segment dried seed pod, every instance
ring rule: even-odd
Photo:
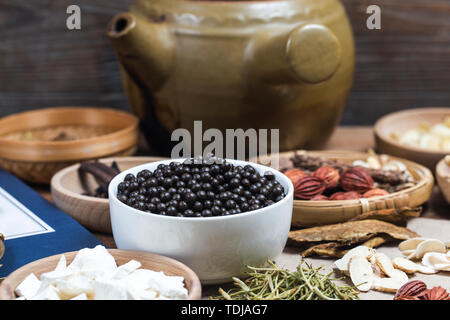
[[[413,280],[415,281],[410,281],[405,284],[401,287],[399,289],[396,293],[394,297],[394,300],[403,300],[398,298],[407,296],[408,297],[415,297],[419,295],[424,292],[427,288],[426,284],[422,281],[418,280]]]
[[[310,199],[312,201],[327,201],[329,200],[327,196],[320,194],[318,195],[317,195]]]
[[[353,191],[349,191],[351,192],[337,192],[333,194],[329,197],[329,200],[352,200],[359,199],[362,197],[360,193]]]
[[[382,196],[389,195],[389,194],[390,193],[385,190],[378,188],[374,188],[366,192],[361,196],[364,198],[369,198]]]
[[[324,166],[320,168],[313,172],[312,176],[322,179],[325,183],[326,185],[326,189],[332,189],[337,187],[339,183],[340,176],[338,170],[333,168],[329,166]]]
[[[345,200],[345,193],[343,192],[335,192],[337,193],[333,193],[329,198],[329,200]]]
[[[300,179],[306,176],[308,176],[308,174],[302,170],[298,169],[292,169],[285,172],[284,173],[291,181],[294,185]]]
[[[341,176],[340,181],[342,188],[346,191],[355,191],[360,193],[364,193],[368,191],[373,188],[374,182],[372,178],[367,169],[359,167],[354,167],[346,170]]]
[[[314,196],[322,194],[326,187],[325,182],[319,178],[310,176],[306,176],[298,180],[294,186],[294,198],[304,200],[311,200]]]
[[[439,286],[424,291],[420,294],[417,297],[423,300],[450,300],[450,294],[443,288]]]

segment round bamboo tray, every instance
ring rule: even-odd
[[[400,161],[405,164],[417,183],[414,186],[398,192],[392,193],[386,196],[354,200],[326,201],[314,201],[294,200],[293,209],[292,226],[299,227],[307,227],[321,225],[332,224],[344,222],[356,216],[369,211],[390,208],[416,207],[421,205],[426,202],[430,198],[434,181],[431,171],[424,166],[404,159],[388,156],[393,160]],[[352,162],[356,160],[365,160],[369,154],[365,153],[349,151],[314,151],[310,152],[306,152],[308,155],[347,162]],[[279,168],[292,168],[292,164],[289,159],[295,154],[295,151],[279,153]],[[257,161],[261,163],[269,163],[270,156],[266,157],[260,157]],[[298,153],[304,153],[305,151],[299,149]]]
[[[115,156],[127,156],[132,155],[137,151],[138,135],[138,119],[129,113],[105,108],[71,107],[59,107],[25,112],[5,117],[0,120],[0,167],[29,182],[38,183],[49,183],[53,174],[65,167],[83,160],[94,159]]]

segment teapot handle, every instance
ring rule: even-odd
[[[249,51],[249,63],[252,73],[259,79],[269,83],[294,83],[298,82],[315,83],[326,81],[334,75],[338,68],[341,62],[342,51],[340,42],[333,32],[325,26],[318,24],[305,24],[297,27],[286,35],[286,33],[278,34],[275,32],[264,32],[258,35],[250,44]]]

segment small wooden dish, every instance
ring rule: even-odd
[[[393,208],[414,207],[419,206],[427,201],[431,195],[433,184],[433,175],[426,167],[410,161],[394,157],[390,157],[390,159],[403,162],[416,180],[417,184],[410,188],[384,196],[365,199],[363,201],[357,200],[323,201],[312,201],[294,200],[292,220],[292,226],[299,227],[305,227],[338,223],[347,221],[352,218],[367,211],[389,208]],[[352,162],[356,160],[364,160],[369,156],[365,153],[350,151],[313,151],[307,153],[308,155],[347,162]],[[289,159],[296,153],[292,152],[279,153],[279,168],[292,168],[292,164]],[[268,163],[267,157],[260,158],[259,162],[264,163]],[[296,152],[306,152],[300,150]]]
[[[445,157],[438,162],[438,163],[436,167],[436,172],[435,174],[437,182],[442,193],[448,204],[449,203],[450,205],[450,166],[447,165],[445,161]]]
[[[51,180],[51,191],[53,200],[57,207],[61,209],[87,228],[93,231],[108,233],[112,233],[109,209],[109,200],[83,195],[86,191],[93,192],[98,185],[94,178],[90,175],[86,175],[86,186],[88,190],[84,189],[78,173],[79,164],[75,164],[56,173]],[[101,159],[98,161],[109,165],[115,160],[121,171],[143,164],[163,160],[167,160],[167,158],[151,157],[124,157],[122,158],[113,158]]]
[[[86,159],[94,159],[115,156],[125,156],[134,154],[137,150],[138,136],[138,119],[132,114],[111,109],[95,108],[59,107],[25,112],[5,117],[0,120],[0,166],[22,179],[34,183],[49,183],[54,173],[67,166]]]
[[[447,153],[443,151],[436,151],[423,149],[416,147],[404,145],[394,140],[391,135],[395,134],[399,136],[407,130],[419,128],[424,122],[432,124],[442,123],[445,117],[450,115],[450,108],[424,108],[420,109],[412,109],[388,114],[377,121],[374,127],[374,131],[377,151],[379,153],[387,154],[406,159],[419,163],[425,166],[433,172],[437,164]]]
[[[201,297],[201,284],[199,279],[195,273],[188,267],[179,261],[163,256],[142,251],[123,250],[115,249],[108,250],[115,259],[117,265],[121,265],[133,259],[139,261],[142,265],[141,269],[147,269],[157,271],[163,271],[166,275],[175,276],[182,276],[185,280],[185,285],[189,293],[188,300],[199,300]],[[17,286],[32,272],[39,278],[42,273],[48,272],[54,270],[61,256],[60,254],[38,260],[28,264],[13,272],[8,277],[4,279],[0,286],[0,300],[11,300],[16,298],[14,291]],[[72,261],[78,252],[72,252],[64,253],[68,264]]]

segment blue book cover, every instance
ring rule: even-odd
[[[0,170],[0,231],[5,237],[5,254],[0,260],[0,278],[6,277],[15,270],[28,263],[45,257],[70,251],[75,251],[87,247],[93,247],[102,243],[86,229],[71,217],[57,208],[28,186],[18,179],[5,171]]]

